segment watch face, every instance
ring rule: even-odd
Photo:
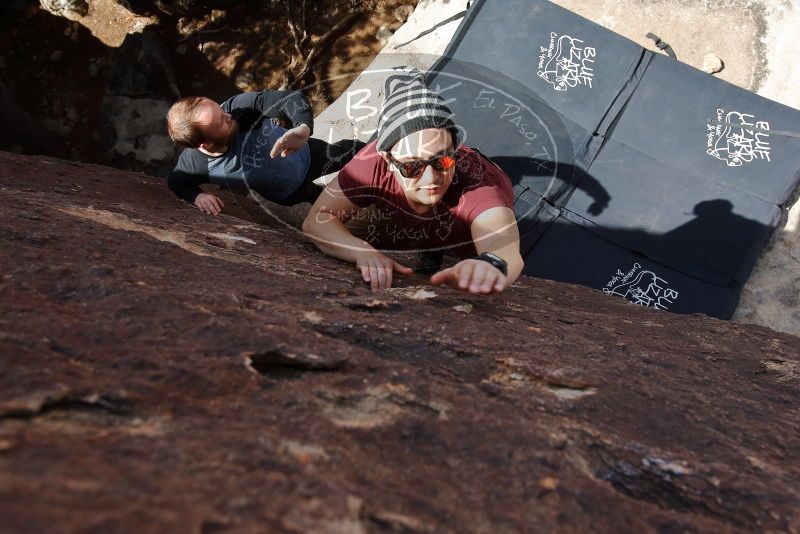
[[[506,264],[505,260],[504,260],[498,256],[492,253],[487,253],[486,255],[495,261],[502,264],[502,265],[506,265]]]

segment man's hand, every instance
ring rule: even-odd
[[[361,270],[362,278],[369,283],[373,291],[391,288],[393,272],[397,272],[401,274],[412,274],[414,269],[401,265],[382,253],[369,251],[364,253],[358,257],[356,264]]]
[[[466,259],[449,268],[442,270],[431,277],[431,284],[445,284],[457,289],[476,294],[488,294],[502,291],[505,287],[506,277],[496,267],[485,261],[473,259]]]
[[[205,193],[199,193],[194,202],[195,206],[202,211],[211,215],[219,215],[224,207],[222,200],[213,194]]]
[[[300,124],[284,133],[276,142],[272,148],[269,157],[274,158],[278,156],[285,157],[301,149],[309,139],[311,131],[308,125],[304,124]]]

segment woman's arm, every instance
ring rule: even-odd
[[[373,247],[364,241],[354,236],[344,224],[361,208],[352,202],[342,193],[336,178],[324,189],[310,210],[302,225],[303,232],[313,240],[315,245],[326,254],[351,263],[355,263],[359,254],[364,251],[376,251]]]
[[[312,239],[317,247],[326,254],[358,266],[365,281],[370,283],[372,290],[385,289],[391,287],[393,273],[411,274],[413,270],[400,264],[378,251],[367,242],[354,236],[344,224],[361,208],[351,201],[341,192],[337,177],[322,192],[304,221],[302,227],[304,233]]]
[[[519,249],[519,234],[514,213],[509,207],[494,207],[485,211],[475,218],[471,226],[471,234],[478,254],[492,253],[506,262],[507,271],[505,275],[496,267],[486,261],[478,259],[466,259],[449,268],[443,270],[430,277],[433,284],[445,284],[471,293],[484,294],[499,292],[515,281],[521,273],[524,265]]]
[[[520,275],[525,265],[520,253],[520,246],[519,233],[514,212],[508,207],[496,207],[487,210],[480,214],[472,223],[471,230],[474,244],[479,255],[487,252],[492,253],[503,259],[507,265],[507,273],[503,288],[513,283]]]

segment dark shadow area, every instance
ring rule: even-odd
[[[161,21],[158,30],[165,47],[169,52],[169,58],[173,66],[176,83],[181,96],[206,96],[219,103],[233,96],[242,92],[235,84],[235,78],[226,76],[215,67],[202,52],[202,44],[191,39],[183,40],[179,34],[174,31],[177,20],[168,18]]]
[[[709,268],[719,272],[721,276],[729,275],[741,282],[745,282],[761,250],[774,229],[735,213],[733,204],[728,199],[715,199],[699,202],[693,209],[694,219],[667,233],[659,238],[659,245],[661,249],[673,251],[673,262],[687,272],[691,273],[691,260],[701,254]],[[701,276],[703,272],[692,273]],[[739,267],[734,272],[734,266]]]
[[[305,373],[303,369],[279,364],[267,363],[259,363],[255,362],[250,366],[258,373],[272,379],[282,381],[292,381],[302,378]]]
[[[545,196],[548,191],[566,191],[554,198],[548,197],[548,201],[562,205],[567,201],[575,188],[583,191],[594,200],[589,210],[590,215],[600,215],[609,204],[611,200],[610,194],[600,182],[582,169],[574,165],[549,161],[536,158],[497,156],[490,159],[495,163],[508,175],[515,190],[519,192],[529,190],[538,195]]]
[[[15,98],[4,83],[0,82],[0,124],[4,125],[0,133],[0,150],[12,151],[24,154],[40,154],[65,158],[69,153],[63,143],[54,135],[46,130],[37,119],[18,104]]]
[[[41,154],[86,161],[97,161],[95,156],[100,152],[99,144],[93,139],[105,84],[101,65],[107,65],[107,48],[85,29],[64,18],[53,15],[41,8],[37,0],[12,0],[0,2],[0,76],[5,89],[0,96],[0,118],[3,128],[0,138],[0,150],[27,154]],[[89,74],[89,69],[96,69],[94,77]]]
[[[129,0],[130,8],[135,12],[144,15],[157,15],[194,16],[201,15],[213,9],[224,9],[244,2],[246,0]]]
[[[311,157],[311,165],[307,174],[311,180],[338,171],[354,157],[366,144],[356,139],[354,140],[343,139],[331,144],[319,139],[311,138],[308,141]],[[301,188],[286,199],[278,203],[289,206],[302,202],[308,202],[313,203],[322,191],[323,187],[308,181]]]
[[[543,227],[525,258],[525,274],[592,287],[641,305],[679,313],[702,313],[724,319],[731,317],[737,303],[740,291],[773,228],[734,213],[731,202],[722,198],[700,202],[695,206],[694,219],[664,234],[655,234],[634,229],[601,227],[567,210],[549,222],[539,221]]]

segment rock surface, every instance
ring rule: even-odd
[[[352,267],[325,257],[294,232],[271,226],[247,200],[224,197],[236,216],[209,217],[174,198],[160,179],[96,166],[0,153],[0,307],[0,531],[22,532],[65,531],[320,532],[705,532],[800,531],[800,339],[761,327],[656,312],[577,286],[525,278],[502,295],[480,298],[428,286],[421,276],[402,278],[402,287],[380,293],[368,292]],[[412,298],[422,290],[431,298]]]
[[[86,15],[89,11],[89,5],[86,0],[39,0],[42,8],[57,16],[62,16],[70,20],[78,20]]]
[[[202,14],[210,12],[219,8],[224,8],[241,3],[241,0],[133,0],[136,7],[152,10],[155,6],[160,12],[172,15],[179,15]]]
[[[68,154],[63,145],[48,129],[29,113],[19,106],[14,97],[5,84],[0,81],[0,122],[3,126],[0,136],[0,147],[10,148],[23,153],[44,154],[63,157]]]
[[[114,51],[101,110],[102,141],[107,153],[107,162],[115,167],[140,170],[159,176],[166,176],[173,166],[178,150],[166,133],[166,115],[171,105],[180,97],[169,56],[157,33],[151,29],[141,33],[127,36],[124,43]]]
[[[724,67],[724,63],[720,57],[713,53],[707,53],[703,59],[702,70],[709,74],[714,74],[722,71]]]
[[[42,7],[53,15],[60,16],[79,23],[85,27],[97,38],[109,47],[117,47],[121,45],[127,35],[140,32],[145,28],[158,22],[157,18],[138,15],[130,10],[128,2],[123,0],[40,0]]]

